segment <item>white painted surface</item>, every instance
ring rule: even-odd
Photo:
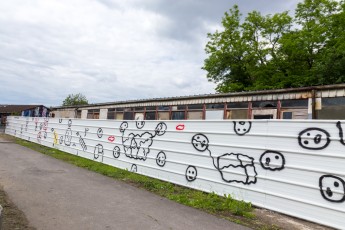
[[[108,109],[100,109],[100,112],[99,119],[107,119],[107,115]]]
[[[205,119],[206,120],[223,120],[224,112],[224,110],[206,110]]]
[[[125,122],[113,120],[51,119],[41,118],[9,117],[6,133],[24,139],[117,167],[130,170],[135,170],[139,173],[189,187],[209,192],[214,192],[220,195],[229,194],[238,199],[249,201],[259,206],[340,229],[345,229],[345,166],[344,142],[339,131],[345,127],[345,120],[337,125],[337,121],[303,120],[260,120],[241,122],[223,121],[129,121]]]
[[[87,119],[87,116],[88,110],[82,110],[81,113],[81,119]]]

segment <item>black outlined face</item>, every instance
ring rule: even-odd
[[[200,134],[197,134],[192,137],[192,141],[191,141],[194,148],[199,151],[202,152],[208,149],[209,143],[209,141],[207,137],[203,134],[199,133]]]
[[[71,127],[72,124],[72,120],[70,118],[68,121],[68,127]],[[61,120],[62,120],[62,119],[61,118]]]
[[[322,129],[318,128],[308,128],[299,133],[299,137],[298,138],[299,144],[302,148],[314,150],[320,150],[325,148],[329,145],[330,141],[330,134],[326,131]]]
[[[133,172],[137,172],[137,166],[138,165],[134,164],[131,166],[131,170],[129,171]]]
[[[140,119],[137,119],[136,122],[136,126],[138,129],[142,129],[144,127],[145,123],[146,122]]]
[[[278,171],[284,169],[285,163],[285,159],[283,155],[279,152],[275,151],[266,151],[261,155],[260,159],[260,163],[263,168],[269,170],[274,171]]]
[[[197,176],[197,170],[195,166],[191,166],[191,165],[187,167],[185,175],[187,180],[187,181],[191,182],[195,180]]]
[[[155,131],[156,135],[161,136],[165,134],[167,127],[165,123],[161,122],[159,123],[158,123],[155,129]]]
[[[156,161],[157,165],[161,167],[163,167],[165,165],[166,161],[166,154],[162,151],[161,151],[157,154]]]
[[[126,122],[122,122],[120,126],[120,132],[124,132],[128,127],[128,123]]]
[[[117,146],[115,146],[113,150],[113,154],[114,158],[119,158],[120,154],[120,148]]]
[[[237,135],[244,135],[250,131],[251,127],[251,122],[249,121],[235,121],[233,122],[234,124],[234,130]]]
[[[102,128],[98,128],[97,133],[98,138],[102,138],[103,134],[103,132]]]
[[[345,183],[343,179],[336,176],[330,175],[324,175],[320,177],[319,182],[320,191],[323,198],[327,200],[327,201],[339,203],[345,201]]]

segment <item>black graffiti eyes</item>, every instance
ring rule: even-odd
[[[237,135],[244,135],[250,131],[251,127],[251,121],[236,121],[232,122],[234,123],[234,130]]]
[[[285,160],[284,156],[280,152],[274,151],[266,151],[261,155],[260,159],[260,163],[263,168],[266,169],[273,171],[278,171],[284,169],[285,164]]]
[[[207,148],[208,150],[209,142],[208,138],[203,134],[199,133],[197,134],[192,137],[192,141],[191,141],[194,148],[198,151],[202,152],[206,150]]]
[[[163,151],[161,151],[157,154],[156,161],[157,165],[161,167],[163,167],[165,164],[167,157]]]
[[[103,132],[102,128],[98,128],[97,133],[98,138],[102,138],[103,134]]]
[[[299,144],[302,148],[314,150],[320,150],[325,148],[329,145],[330,141],[330,134],[326,131],[322,129],[318,128],[307,128],[299,133],[298,140]]]
[[[187,180],[187,181],[191,182],[195,180],[197,177],[197,170],[195,166],[189,165],[186,170],[185,176]]]
[[[319,182],[319,186],[322,197],[328,201],[333,202],[339,203],[345,201],[345,183],[343,179],[339,177],[331,175],[324,175],[320,177]]]

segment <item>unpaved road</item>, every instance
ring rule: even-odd
[[[195,209],[181,205],[125,183],[85,170],[18,145],[6,142],[0,137],[0,183],[11,199],[26,216],[32,226],[38,229],[123,229],[204,229],[221,230],[230,229],[234,230],[247,228],[216,217]]]

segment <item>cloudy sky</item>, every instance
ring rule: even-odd
[[[287,0],[283,1],[271,0],[152,0],[14,0],[0,1],[0,104],[42,104],[50,106],[60,105],[69,93],[83,93],[91,103],[118,101],[124,100],[214,93],[215,85],[207,81],[206,74],[201,68],[206,57],[204,50],[207,39],[206,34],[220,28],[222,15],[235,4],[239,5],[240,11],[244,14],[255,9],[266,15],[287,10],[292,12],[299,0]]]

